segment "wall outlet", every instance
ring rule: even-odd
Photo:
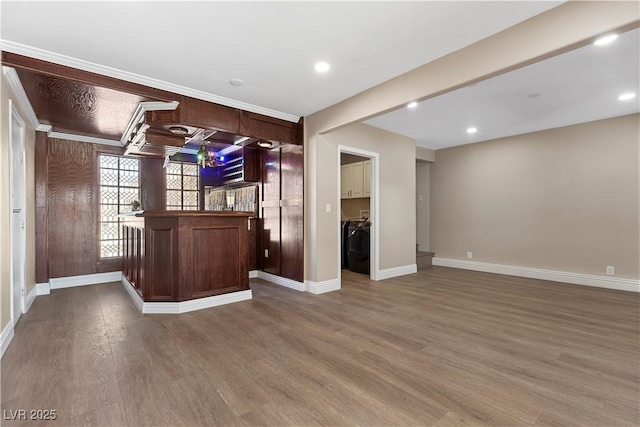
[[[615,275],[615,267],[613,266],[606,266],[606,274],[609,275]]]
[[[467,257],[468,259],[472,259],[473,256],[471,251],[468,251],[467,253]]]
[[[330,214],[332,211],[331,204],[326,204],[325,208],[325,212],[328,214]]]
[[[264,252],[264,257],[267,258],[269,257],[269,254],[268,249],[265,249]]]

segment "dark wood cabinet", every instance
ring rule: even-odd
[[[261,174],[261,159],[260,150],[252,148],[245,147],[225,156],[224,165],[212,168],[200,168],[200,189],[202,193],[205,187],[219,187],[236,184],[244,182],[260,182],[262,177]],[[200,206],[204,207],[203,202]]]
[[[261,206],[261,214],[263,222],[263,244],[265,249],[263,271],[302,282],[304,273],[303,256],[304,252],[303,237],[303,146],[284,144],[278,148],[265,152],[263,158],[263,196]]]
[[[304,215],[303,202],[303,171],[304,165],[303,146],[287,144],[281,147],[280,161],[281,181],[281,225],[280,253],[281,261],[281,276],[302,282],[304,270],[304,249],[303,240],[304,236],[303,219]]]
[[[220,167],[219,177],[222,185],[233,184],[243,182],[259,182],[261,178],[260,169],[260,155],[259,150],[251,148],[242,148],[230,154],[225,158],[224,165]]]
[[[262,225],[261,227],[262,220],[258,218],[250,218],[249,223],[249,270],[261,270],[263,266],[262,248]]]
[[[177,302],[245,290],[249,289],[248,275],[249,267],[249,238],[248,213],[234,212],[160,211],[124,216],[124,262],[123,275],[145,302]]]

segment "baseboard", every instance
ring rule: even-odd
[[[252,299],[252,291],[249,290],[235,292],[180,302],[143,302],[142,314],[179,314],[228,304]]]
[[[36,287],[35,285],[36,291],[38,296],[43,295],[49,295],[50,293],[50,285],[47,281],[47,283],[36,283]]]
[[[133,288],[126,278],[122,276],[121,281],[127,292],[133,300],[134,303],[143,314],[179,314],[228,304],[252,299],[252,290],[247,290],[186,301],[178,302],[144,302],[137,292]]]
[[[252,270],[250,271],[249,272],[249,278],[258,278],[258,270]]]
[[[333,279],[320,282],[307,281],[305,282],[306,286],[306,291],[315,294],[320,294],[333,291],[340,290],[341,288],[341,283],[339,279]]]
[[[140,296],[135,290],[129,281],[121,274],[121,282],[132,300],[140,312],[144,312],[143,311],[144,302]]]
[[[34,286],[30,292],[26,295],[24,309],[25,307],[24,313],[27,313],[35,300],[37,296],[37,286]]]
[[[262,271],[257,271],[257,277],[275,284],[303,292],[307,289],[304,283],[298,282],[293,280],[278,276]]]
[[[379,270],[376,280],[382,280],[400,276],[416,273],[417,271],[417,265],[415,264],[408,265]]]
[[[115,272],[111,272],[67,277],[55,278],[50,278],[50,289],[58,289],[81,286],[105,283],[120,281],[122,274],[120,270]]]
[[[0,335],[0,358],[3,356],[14,336],[14,328],[13,319],[11,319]]]
[[[544,280],[579,285],[635,292],[640,292],[640,281],[638,280],[601,276],[541,269],[479,262],[463,260],[433,257],[433,265],[499,274]]]

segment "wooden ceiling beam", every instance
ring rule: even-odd
[[[9,52],[2,52],[2,64],[7,66],[57,78],[65,79],[93,86],[106,88],[158,101],[178,101],[180,105],[174,113],[179,114],[180,120],[178,124],[206,129],[214,129],[240,135],[298,145],[302,145],[302,121],[295,123],[210,102],[103,75],[24,56]]]
[[[90,85],[107,88],[161,101],[180,101],[181,95],[154,88],[136,83],[130,82],[107,76],[45,61],[28,57],[10,52],[2,51],[2,65],[14,68],[28,70],[37,73],[46,75],[75,81]]]

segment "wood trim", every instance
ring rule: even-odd
[[[130,82],[107,76],[45,61],[5,51],[2,51],[2,64],[10,67],[24,69],[50,76],[67,79],[83,83],[107,88],[164,101],[174,101],[179,100],[180,96],[170,92],[135,83]]]
[[[276,141],[282,143],[301,145],[303,141],[303,119],[299,118],[297,122],[287,120],[220,104],[119,79],[9,52],[5,51],[2,54],[2,63],[6,66],[29,71],[43,75],[69,80],[81,83],[110,89],[159,101],[179,102],[181,104],[171,117],[179,118],[180,124],[208,129],[215,129],[240,135]],[[63,134],[57,134],[62,138],[67,136]],[[180,147],[184,144],[182,139]]]
[[[288,144],[301,145],[302,140],[298,138],[300,133],[298,123],[293,123],[283,120],[245,111],[240,111],[239,116],[239,134],[246,135],[257,138],[264,139],[274,140],[279,142]]]
[[[43,283],[49,281],[48,257],[48,162],[47,149],[48,139],[46,133],[42,132],[36,132],[35,137],[35,169],[34,173],[35,189],[35,266],[36,269],[35,276],[36,283]]]
[[[144,88],[150,88],[157,91],[174,94],[178,94],[241,110],[251,111],[255,113],[278,118],[295,124],[301,117],[224,97],[219,96],[199,90],[121,70],[115,69],[91,62],[65,56],[52,52],[34,48],[5,40],[2,47],[4,52],[10,52],[14,55],[37,59],[43,62],[57,64],[61,67],[69,68],[116,79],[134,84]],[[25,67],[21,68],[30,69]]]

